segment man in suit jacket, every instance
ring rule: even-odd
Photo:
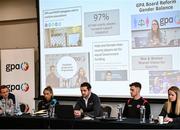
[[[76,104],[74,108],[74,114],[76,118],[78,118],[86,116],[95,117],[100,116],[102,115],[101,104],[100,98],[95,94],[91,92],[91,85],[89,83],[85,82],[81,84],[80,88],[82,96],[79,99]]]
[[[0,114],[4,113],[2,112],[7,110],[4,109],[9,109],[13,111],[15,108],[17,112],[14,114],[21,115],[22,113],[20,110],[20,108],[16,98],[14,94],[10,93],[10,91],[8,87],[9,86],[4,85],[0,85]]]

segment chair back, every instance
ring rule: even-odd
[[[108,113],[108,117],[112,116],[111,115],[112,107],[109,105],[101,105],[102,112],[107,112]]]
[[[26,113],[29,111],[29,107],[28,104],[22,103],[20,103],[20,108],[21,112]]]

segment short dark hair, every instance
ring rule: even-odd
[[[9,90],[8,86],[6,85],[0,85],[0,92],[1,94],[1,90],[7,88]]]
[[[134,82],[129,85],[130,87],[134,86],[140,88],[141,90],[141,83],[137,82]]]
[[[87,82],[83,82],[80,87],[87,87],[88,91],[89,90],[91,89],[91,85]]]

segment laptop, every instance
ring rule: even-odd
[[[64,119],[74,119],[74,112],[73,105],[59,105],[61,104],[55,106],[55,113],[57,118]]]

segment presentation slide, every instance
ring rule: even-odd
[[[180,10],[180,0],[39,0],[39,5],[38,9],[39,13],[40,55],[40,95],[43,95],[43,89],[48,85],[52,86],[55,96],[79,97],[81,95],[80,90],[80,84],[84,82],[89,82],[92,86],[92,91],[101,97],[114,98],[126,98],[130,97],[130,91],[129,84],[133,82],[140,82],[142,85],[141,95],[146,98],[155,99],[167,99],[167,91],[170,86],[176,86],[180,87]]]

